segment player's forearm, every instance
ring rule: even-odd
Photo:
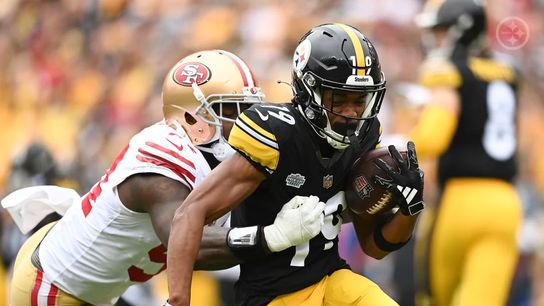
[[[409,136],[417,146],[418,155],[422,157],[435,157],[441,155],[449,146],[454,136],[458,121],[458,99],[454,90],[445,89],[443,90],[434,90],[433,99],[439,99],[443,103],[431,103],[424,108],[417,124],[411,131]]]
[[[372,230],[369,232],[361,231],[358,235],[361,247],[366,254],[376,259],[382,259],[390,253],[402,247],[411,237],[417,221],[417,216],[405,216],[398,212],[393,216],[386,217],[371,226]]]
[[[389,242],[394,244],[403,243],[409,240],[412,235],[414,229],[418,218],[419,214],[414,216],[407,216],[403,215],[399,210],[392,219],[382,227],[382,233],[384,238]]]
[[[186,206],[182,205],[175,215],[172,224],[167,254],[167,271],[169,298],[169,303],[173,306],[188,306],[190,301],[190,297],[191,279],[194,265],[200,245],[205,217],[204,213],[200,210],[190,206]]]
[[[230,229],[229,228],[214,226],[205,226],[204,229],[200,248],[195,266],[195,270],[217,270],[229,268],[240,263],[240,261],[233,253],[227,244],[227,236]]]

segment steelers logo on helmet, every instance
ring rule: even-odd
[[[311,55],[311,42],[308,40],[303,40],[297,47],[294,53],[293,58],[293,66],[295,71],[299,77],[302,75],[302,71],[306,66]]]
[[[173,77],[174,81],[180,85],[185,86],[191,87],[194,82],[196,85],[200,85],[204,84],[209,81],[211,77],[211,73],[209,68],[205,65],[201,63],[193,62],[188,62],[190,63],[185,63],[177,68],[174,72]]]

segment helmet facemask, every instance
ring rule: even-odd
[[[371,77],[366,79],[368,84],[363,86],[357,85],[348,85],[322,79],[311,72],[306,72],[300,80],[309,96],[309,104],[305,109],[301,111],[314,130],[322,137],[327,139],[328,143],[335,149],[343,149],[350,145],[352,136],[358,137],[360,134],[365,132],[363,128],[365,122],[376,117],[380,109],[385,92],[385,80],[375,86]],[[344,112],[343,107],[347,102],[355,105],[355,112],[351,113]],[[331,123],[331,115],[344,118],[347,121],[341,122]],[[383,73],[382,80],[384,80]]]
[[[265,97],[257,86],[250,68],[238,56],[223,50],[208,50],[191,54],[179,61],[168,73],[163,83],[163,110],[166,120],[174,121],[183,128],[193,144],[199,146],[200,149],[214,154],[219,161],[223,160],[230,148],[227,143],[226,139],[234,120],[243,110],[256,103],[261,103]]]
[[[255,87],[250,88],[244,87],[241,94],[212,94],[206,97],[197,85],[194,82],[192,85],[195,97],[200,102],[200,106],[196,109],[195,114],[200,121],[208,125],[214,132],[208,140],[198,145],[201,150],[214,154],[217,160],[222,161],[229,157],[234,152],[227,142],[228,135],[224,135],[223,124],[233,124],[239,115],[254,104],[263,102],[264,96],[259,88]]]

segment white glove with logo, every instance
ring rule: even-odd
[[[324,216],[323,212],[325,207],[324,203],[319,201],[318,196],[295,196],[287,203],[281,209],[272,225],[267,226],[263,228],[266,242],[271,252],[279,252],[293,246],[298,245],[311,239],[321,232],[324,221]]]

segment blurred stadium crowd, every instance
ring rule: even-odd
[[[354,25],[370,36],[378,51],[388,83],[388,92],[381,115],[386,135],[406,130],[412,125],[424,95],[414,85],[422,55],[418,30],[413,21],[423,4],[423,0],[341,0],[319,1],[287,0],[272,1],[258,0],[83,0],[0,0],[0,113],[0,198],[16,188],[33,184],[55,183],[77,189],[81,193],[87,192],[109,165],[114,156],[136,131],[162,118],[161,85],[167,69],[183,56],[196,50],[219,48],[236,52],[249,64],[269,101],[289,101],[291,89],[277,80],[290,81],[291,56],[299,37],[313,26],[325,22],[338,21]],[[544,0],[491,0],[489,5],[490,23],[489,38],[502,56],[518,65],[524,81],[521,92],[519,160],[522,169],[517,181],[524,200],[526,222],[520,237],[520,247],[523,253],[512,295],[512,305],[544,305],[544,217],[544,119]],[[393,257],[378,263],[362,256],[347,226],[341,246],[355,271],[369,275],[394,296],[402,295],[403,284],[399,284]],[[496,27],[503,19],[514,16],[521,18],[530,28],[528,43],[516,50],[504,50],[498,42]],[[21,177],[21,162],[28,147],[38,141],[51,152],[57,181],[47,181],[43,170],[24,168],[28,175]],[[3,214],[4,257],[10,257],[11,234],[9,218]],[[432,202],[437,192],[433,184],[433,166],[430,162],[425,168],[427,175],[427,202]]]

